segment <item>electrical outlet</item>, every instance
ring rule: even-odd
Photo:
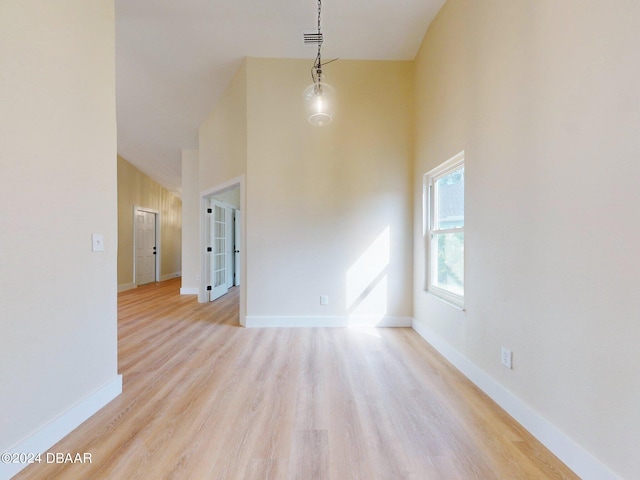
[[[328,305],[329,301],[328,296],[326,295],[321,295],[320,298],[320,305]]]
[[[103,252],[104,250],[104,238],[103,234],[92,233],[92,251],[95,252]]]
[[[501,351],[501,364],[507,368],[512,369],[512,360],[513,356],[512,351],[502,346]]]

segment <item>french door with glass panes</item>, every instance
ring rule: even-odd
[[[209,284],[211,288],[209,292],[209,300],[212,301],[227,293],[228,289],[227,284],[227,208],[223,203],[211,198],[210,212],[210,245],[208,249],[209,257]]]

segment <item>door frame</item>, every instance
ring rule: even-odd
[[[136,224],[137,218],[136,216],[139,211],[155,214],[155,243],[156,247],[155,270],[155,282],[160,282],[160,263],[161,251],[160,236],[161,222],[160,224],[161,215],[159,210],[137,206],[134,205],[133,210],[133,277],[132,282],[137,288],[136,277],[136,247],[137,243],[136,234]]]
[[[208,265],[206,251],[206,246],[208,242],[209,229],[207,209],[211,197],[236,188],[240,188],[241,234],[240,242],[241,268],[241,279],[246,280],[246,250],[246,219],[245,176],[242,175],[203,191],[200,194],[200,285],[198,297],[198,302],[203,303],[208,302],[207,279],[207,271]],[[247,282],[243,280],[239,287],[239,322],[241,326],[246,326],[246,302]]]

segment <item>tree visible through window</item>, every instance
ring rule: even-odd
[[[464,298],[464,155],[461,153],[426,175],[425,186],[428,190],[428,226],[427,230],[428,240],[428,261],[427,289],[432,293],[461,306]]]

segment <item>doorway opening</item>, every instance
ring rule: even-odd
[[[245,290],[244,279],[244,246],[245,238],[243,224],[244,219],[243,212],[243,177],[239,177],[228,183],[201,193],[201,209],[202,213],[201,222],[201,285],[199,299],[201,303],[213,301],[227,293],[231,287],[240,287],[240,323],[244,326],[244,294]]]

